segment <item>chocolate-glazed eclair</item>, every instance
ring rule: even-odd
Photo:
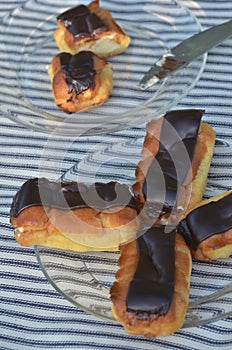
[[[108,10],[99,7],[99,0],[96,0],[91,2],[88,6],[83,5],[79,5],[64,12],[57,16],[57,22],[58,28],[54,34],[54,38],[59,48],[63,52],[67,52],[74,54],[84,50],[89,50],[101,57],[108,57],[116,55],[126,50],[130,42],[130,38],[122,28],[117,24]]]
[[[78,251],[97,250],[118,250],[119,245],[130,240],[134,239],[139,228],[139,222],[136,202],[134,199],[127,186],[116,182],[102,183],[97,183],[87,186],[82,183],[70,182],[72,183],[61,183],[49,181],[43,178],[31,179],[24,183],[16,194],[13,200],[10,213],[11,222],[15,230],[15,238],[20,244],[25,246],[38,245]]]
[[[48,72],[51,80],[53,93],[56,105],[61,109],[68,113],[79,112],[99,106],[107,100],[111,92],[113,83],[112,70],[112,66],[103,59],[88,51],[84,51],[72,56],[70,53],[60,53],[53,57],[51,64],[48,68]]]
[[[212,197],[199,203],[196,207],[187,214],[185,218],[181,220],[178,226],[178,230],[185,239],[187,244],[191,247],[192,256],[196,259],[203,260],[213,260],[221,258],[228,258],[232,253],[232,189],[218,196]]]
[[[138,335],[149,337],[166,336],[178,330],[183,324],[188,305],[189,295],[190,278],[192,263],[190,251],[183,238],[173,229],[167,233],[164,226],[157,227],[153,226],[135,241],[129,243],[120,247],[119,269],[116,274],[116,280],[111,289],[112,311],[113,316],[121,323],[129,334]]]
[[[196,204],[201,201],[207,181],[207,177],[213,152],[215,139],[215,131],[206,123],[200,122],[204,111],[200,110],[175,110],[167,113],[159,119],[151,122],[147,124],[146,132],[142,152],[143,159],[139,162],[136,168],[136,182],[133,187],[134,192],[144,216],[151,220],[151,224],[174,225],[183,217],[184,213]]]

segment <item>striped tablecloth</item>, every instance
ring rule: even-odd
[[[81,310],[62,297],[49,283],[40,269],[33,248],[20,247],[15,241],[9,219],[9,211],[13,195],[26,179],[43,175],[50,179],[55,180],[82,158],[84,154],[96,144],[102,142],[102,136],[96,136],[77,140],[70,145],[68,139],[54,136],[48,140],[48,135],[30,130],[16,124],[5,117],[0,115],[0,270],[0,349],[22,350],[31,349],[108,349],[120,350],[125,349],[181,349],[185,350],[200,349],[223,349],[228,350],[232,348],[232,317],[202,326],[183,329],[172,335],[164,338],[150,339],[128,336],[120,325],[103,321]],[[207,110],[204,119],[219,130],[218,137],[229,144],[232,132],[231,112],[232,108],[232,36],[223,43],[209,52],[204,72],[196,85],[175,108],[201,108]],[[183,5],[187,6],[198,19],[204,29],[232,18],[232,0],[200,0],[196,1],[180,0]],[[104,141],[116,142],[133,139],[137,136],[141,136],[141,129],[134,128],[105,136]],[[0,15],[2,16],[24,1],[16,1],[8,0],[0,2]],[[228,269],[227,279],[231,279],[231,271],[232,263],[227,259]],[[231,177],[231,168],[224,168],[225,178]],[[211,279],[210,271],[206,278],[206,285]]]

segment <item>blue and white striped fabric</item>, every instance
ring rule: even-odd
[[[84,159],[83,164],[88,160],[86,154],[91,157],[92,153],[100,144],[111,145],[115,143],[126,144],[135,142],[144,136],[144,130],[138,127],[102,136],[95,136],[77,139],[72,142],[67,137],[55,136],[50,137],[44,133],[33,131],[19,125],[0,114],[0,250],[0,350],[60,349],[65,350],[69,349],[94,350],[98,349],[117,350],[169,349],[188,350],[221,349],[228,350],[232,348],[232,316],[197,327],[183,329],[170,336],[164,338],[150,339],[129,336],[119,324],[108,322],[89,314],[75,306],[66,299],[48,282],[40,268],[33,248],[20,247],[14,239],[12,227],[9,222],[9,211],[13,196],[23,182],[32,177],[43,176],[55,181],[76,163]],[[232,123],[231,119],[232,101],[232,36],[209,52],[205,69],[196,85],[175,108],[201,108],[206,110],[204,119],[216,129],[218,142],[209,175],[209,186],[206,195],[210,196],[212,187],[217,187],[219,182],[225,188],[231,187],[231,163]],[[193,262],[193,278],[191,289],[192,296],[200,296],[214,292],[219,287],[230,283],[232,279],[232,262],[230,258],[222,261],[209,263]],[[232,18],[232,2],[228,0],[200,0],[196,1],[180,0],[199,20],[204,29]],[[0,1],[0,15],[2,16],[12,9],[23,3],[23,0]],[[123,174],[123,165],[114,163],[125,182],[131,180],[127,173]],[[224,296],[220,303],[232,305],[231,294]],[[67,176],[73,176],[73,168]],[[83,168],[82,177],[87,176]]]

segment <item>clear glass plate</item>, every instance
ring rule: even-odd
[[[92,110],[70,115],[58,109],[54,102],[50,80],[47,70],[53,56],[59,52],[52,35],[56,27],[56,16],[66,9],[77,5],[81,3],[88,4],[86,0],[53,1],[49,0],[31,0],[24,3],[5,17],[0,24],[0,46],[2,58],[0,65],[1,92],[0,97],[0,111],[15,122],[38,131],[63,135],[90,135],[107,133],[143,124],[151,119],[158,117],[180,101],[197,82],[205,65],[206,55],[200,57],[186,67],[170,76],[147,91],[140,90],[138,84],[143,75],[158,58],[177,44],[200,30],[200,24],[191,12],[174,0],[164,0],[136,1],[132,0],[120,1],[101,0],[101,7],[109,9],[117,22],[127,31],[131,38],[131,43],[126,52],[109,60],[113,66],[114,86],[110,97],[103,105]]]
[[[58,292],[75,305],[89,313],[108,321],[117,322],[112,318],[109,290],[115,279],[115,274],[117,270],[118,252],[92,252],[80,253],[39,247],[35,247],[36,255],[43,273]],[[200,325],[218,320],[232,315],[232,259],[222,259],[210,262],[194,261],[192,270],[189,307],[185,318],[184,328]],[[143,136],[130,140],[116,143],[112,142],[98,144],[91,148],[80,161],[63,175],[61,181],[79,181],[87,183],[91,183],[99,181],[106,182],[113,180],[131,185],[135,181],[134,174],[135,166],[141,158],[140,153],[144,138]],[[205,194],[205,198],[219,194],[231,188],[231,174],[228,170],[232,165],[232,145],[217,139],[211,166],[208,177],[208,182]]]

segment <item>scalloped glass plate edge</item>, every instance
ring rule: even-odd
[[[117,260],[120,253],[112,252],[94,252],[78,253],[67,251],[63,251],[41,247],[35,247],[35,253],[41,269],[48,280],[56,290],[73,304],[85,311],[103,320],[117,323],[113,318],[111,312],[111,304],[109,296],[109,290],[117,270]],[[230,273],[231,259],[220,259],[214,262],[208,262],[194,261],[192,273],[193,281],[190,287],[190,301],[183,328],[198,326],[220,320],[232,315],[232,286]],[[141,149],[142,135],[134,140],[128,140],[110,144],[101,146],[95,145],[93,151],[86,154],[78,164],[80,169],[75,165],[68,170],[59,181],[84,181],[82,177],[86,170],[90,180],[98,170],[97,177],[93,181],[103,181],[105,176],[104,163],[109,171],[108,178],[111,178],[111,174],[117,173],[117,160],[120,159],[122,178],[127,183],[131,182],[133,170],[128,162],[137,163],[137,151]],[[216,195],[229,189],[230,177],[225,176],[221,164],[225,167],[231,163],[232,147],[230,143],[217,138],[205,196]],[[116,168],[111,171],[109,169],[110,160],[111,166]],[[63,275],[67,279],[62,286]],[[220,277],[223,270],[223,278]],[[100,164],[104,164],[101,169]],[[67,272],[71,275],[67,277]],[[131,160],[132,155],[135,159]]]
[[[9,101],[4,87],[4,95],[0,104],[2,113],[15,122],[32,129],[46,133],[52,133],[65,136],[76,135],[77,131],[83,136],[101,134],[117,131],[135,126],[142,125],[147,121],[158,117],[175,105],[192,89],[200,77],[206,63],[207,53],[197,59],[188,66],[183,69],[172,76],[165,79],[161,84],[156,93],[145,99],[145,103],[134,104],[134,101],[140,100],[141,95],[138,100],[136,95],[134,100],[134,87],[130,88],[130,93],[133,97],[129,104],[131,107],[125,112],[123,109],[119,114],[117,110],[121,102],[117,100],[115,109],[115,97],[108,101],[97,109],[82,114],[78,114],[65,118],[58,123],[57,120],[60,111],[56,110],[55,115],[50,115],[49,111],[50,103],[54,104],[53,97],[51,102],[46,93],[45,103],[40,101],[43,97],[37,98],[41,95],[36,94],[36,99],[33,100],[35,104],[31,106],[30,97],[34,98],[30,84],[31,84],[31,74],[27,74],[27,69],[20,70],[20,81],[21,85],[17,87],[13,94],[11,92],[11,99],[16,99]],[[178,10],[182,10],[186,17],[188,15],[191,21],[191,30],[189,35],[193,34],[193,27],[195,31],[201,29],[200,23],[187,8],[177,1],[171,6],[178,6]],[[23,6],[14,9],[9,16],[12,16],[11,25],[17,25],[18,17],[25,15],[18,10],[24,11],[28,10],[30,12],[33,0],[24,2]],[[118,64],[121,72],[120,64],[121,58],[127,57],[129,64],[129,71],[134,69],[134,59],[136,50],[132,45],[131,52],[126,56],[126,52],[123,56],[116,58],[115,68]],[[25,50],[33,48],[33,36],[37,37],[37,31],[36,30],[27,37],[21,39],[23,44],[26,48]],[[30,59],[31,52],[23,52],[24,59],[27,58],[29,63],[26,67],[31,67],[33,73],[35,56]],[[13,43],[15,51],[17,46],[21,55],[21,49],[22,45]],[[152,55],[145,70],[150,67],[150,63],[155,61]],[[182,39],[188,35],[188,29],[181,34]],[[6,41],[6,44],[11,45],[9,44],[6,34],[2,41]],[[180,33],[182,29],[181,24],[177,23]],[[116,85],[121,83],[116,75]],[[170,86],[175,85],[175,95]],[[44,35],[43,30],[48,29],[38,26]],[[137,35],[138,31],[133,32],[133,25],[132,27],[132,34]],[[133,24],[128,18],[128,26]],[[148,28],[143,24],[139,24],[144,26],[145,30],[148,31]],[[121,20],[125,20],[125,14],[123,15]],[[47,109],[40,109],[40,106],[46,107]],[[178,80],[178,88],[177,90],[176,79]],[[153,0],[148,3],[154,5]],[[149,56],[151,53],[151,48],[149,48]],[[8,28],[9,33],[13,28]],[[180,85],[183,78],[183,86]],[[112,110],[116,111],[114,116]],[[24,40],[28,44],[25,46]],[[135,47],[139,43],[136,41]],[[37,105],[36,103],[42,103],[41,105]],[[152,32],[153,37],[156,33]],[[115,96],[118,92],[112,94]],[[143,4],[147,3],[144,0]],[[159,41],[162,38],[158,37]],[[172,42],[175,39],[171,38]],[[169,96],[166,96],[168,91]],[[26,20],[29,21],[28,17]]]

